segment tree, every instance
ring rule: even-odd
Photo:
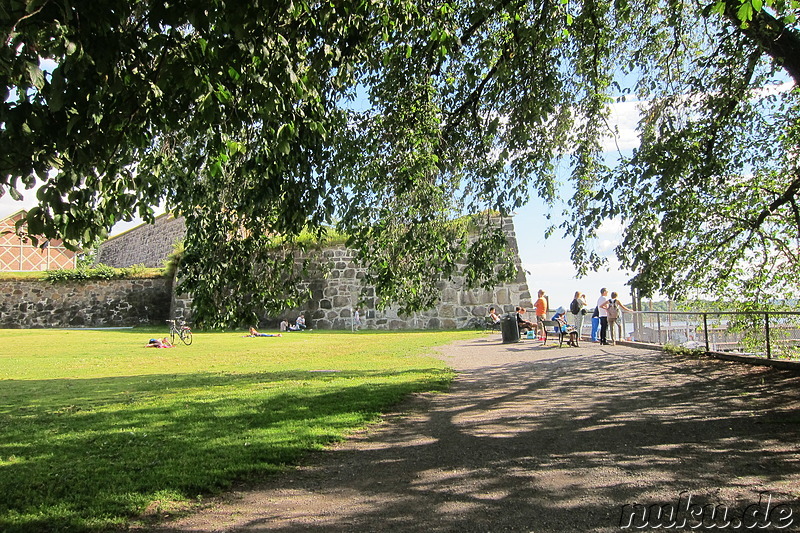
[[[628,68],[642,73],[636,89],[640,96],[649,100],[640,124],[641,146],[629,157],[623,157],[615,168],[603,168],[599,187],[585,204],[586,214],[568,229],[574,234],[584,226],[596,227],[602,218],[620,216],[626,224],[624,240],[617,252],[623,266],[637,273],[631,284],[648,296],[658,291],[677,299],[693,292],[764,303],[798,293],[800,214],[796,205],[800,185],[797,84],[800,80],[800,36],[797,23],[798,2],[776,2],[772,3],[727,1],[704,4],[677,4],[659,16],[645,15],[645,19],[630,18],[633,24],[625,28],[635,49]],[[789,92],[763,90],[778,75],[789,76],[795,85]]]
[[[474,285],[489,286],[511,276],[510,269],[493,269],[506,241],[499,229],[478,216],[478,237],[470,237],[457,216],[495,211],[505,215],[526,202],[531,191],[551,202],[557,193],[556,166],[561,157],[570,163],[575,192],[569,206],[583,215],[563,229],[574,238],[573,260],[586,270],[600,264],[589,244],[602,219],[620,215],[629,225],[620,256],[625,265],[637,269],[637,287],[671,294],[726,278],[742,285],[791,281],[772,275],[769,280],[734,274],[758,252],[781,250],[784,263],[793,261],[797,246],[774,231],[797,231],[781,214],[793,210],[797,169],[797,92],[754,100],[752,90],[781,70],[798,79],[797,2],[730,1],[701,5],[639,0],[632,2],[559,1],[429,2],[358,0],[330,3],[182,0],[114,0],[76,5],[64,0],[13,0],[0,8],[3,43],[0,64],[8,96],[0,109],[0,185],[12,196],[40,181],[39,206],[28,211],[30,232],[82,244],[96,240],[115,222],[138,214],[151,219],[153,206],[162,201],[186,217],[188,234],[182,269],[201,318],[213,326],[237,322],[261,305],[279,306],[297,301],[296,282],[302,270],[290,248],[303,229],[321,235],[330,224],[350,236],[382,303],[403,302],[405,311],[429,306],[436,299],[436,282],[454,273],[459,255],[469,257],[467,276]],[[609,169],[600,154],[608,103],[621,91],[615,84],[618,72],[641,75],[633,91],[652,102],[642,124],[642,149]],[[729,249],[739,249],[748,230],[763,236],[761,247],[749,245],[726,266]],[[231,293],[253,294],[249,305],[232,304]],[[753,271],[769,277],[771,259]],[[275,253],[275,235],[283,236],[281,252]],[[50,59],[55,68],[42,70],[41,58]]]

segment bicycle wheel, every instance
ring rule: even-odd
[[[171,343],[173,346],[175,345],[175,341],[176,331],[173,327],[170,332],[170,337]]]
[[[186,330],[182,330],[180,334],[181,339],[185,345],[191,345],[193,340],[191,330],[187,329]]]

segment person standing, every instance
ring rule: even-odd
[[[607,339],[608,319],[607,304],[609,300],[607,296],[608,292],[606,288],[601,288],[601,295],[598,299],[597,304],[597,308],[600,324],[600,345],[608,345]]]
[[[536,319],[537,329],[539,333],[540,340],[545,339],[545,330],[543,322],[547,320],[548,301],[545,295],[545,291],[539,288],[538,293],[538,297],[534,305]]]
[[[578,338],[581,338],[584,316],[586,312],[585,309],[586,304],[585,297],[580,291],[576,291],[574,298],[570,305],[570,312],[573,316],[572,323],[575,327],[578,334]]]
[[[361,326],[360,311],[358,307],[356,307],[353,311],[353,331],[355,331],[359,330]]]
[[[610,330],[611,345],[614,345],[617,340],[622,340],[622,325],[619,319],[621,309],[629,312],[633,312],[633,310],[626,307],[618,300],[618,293],[614,291],[611,293],[611,297],[607,303],[607,316],[608,326]]]
[[[592,311],[591,322],[591,338],[592,342],[598,342],[598,336],[600,324],[598,309],[596,306]]]

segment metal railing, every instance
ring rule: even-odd
[[[641,311],[634,313],[622,313],[617,321],[622,327],[622,339],[663,345],[671,344],[693,348],[705,348],[706,352],[729,352],[760,356],[770,359],[774,357],[800,359],[800,312],[770,311],[722,311],[684,312]]]

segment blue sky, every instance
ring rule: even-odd
[[[608,268],[592,273],[581,279],[577,278],[577,272],[569,259],[572,240],[568,238],[559,238],[557,232],[545,239],[545,229],[551,225],[558,225],[563,219],[564,205],[556,205],[551,209],[552,219],[546,220],[547,207],[537,198],[532,198],[528,204],[517,211],[514,221],[521,259],[526,272],[529,287],[533,295],[541,288],[548,294],[551,308],[568,307],[576,291],[586,294],[587,303],[593,304],[600,295],[601,288],[619,292],[622,300],[628,303],[630,291],[627,282],[633,274],[621,270],[614,254],[614,250],[622,239],[622,224],[618,221],[610,220],[603,224],[594,243],[595,252],[608,259]],[[639,119],[638,102],[628,101],[613,104],[610,109],[609,125],[617,131],[605,140],[603,147],[610,162],[615,160],[619,153],[629,154],[639,144],[636,128]]]

